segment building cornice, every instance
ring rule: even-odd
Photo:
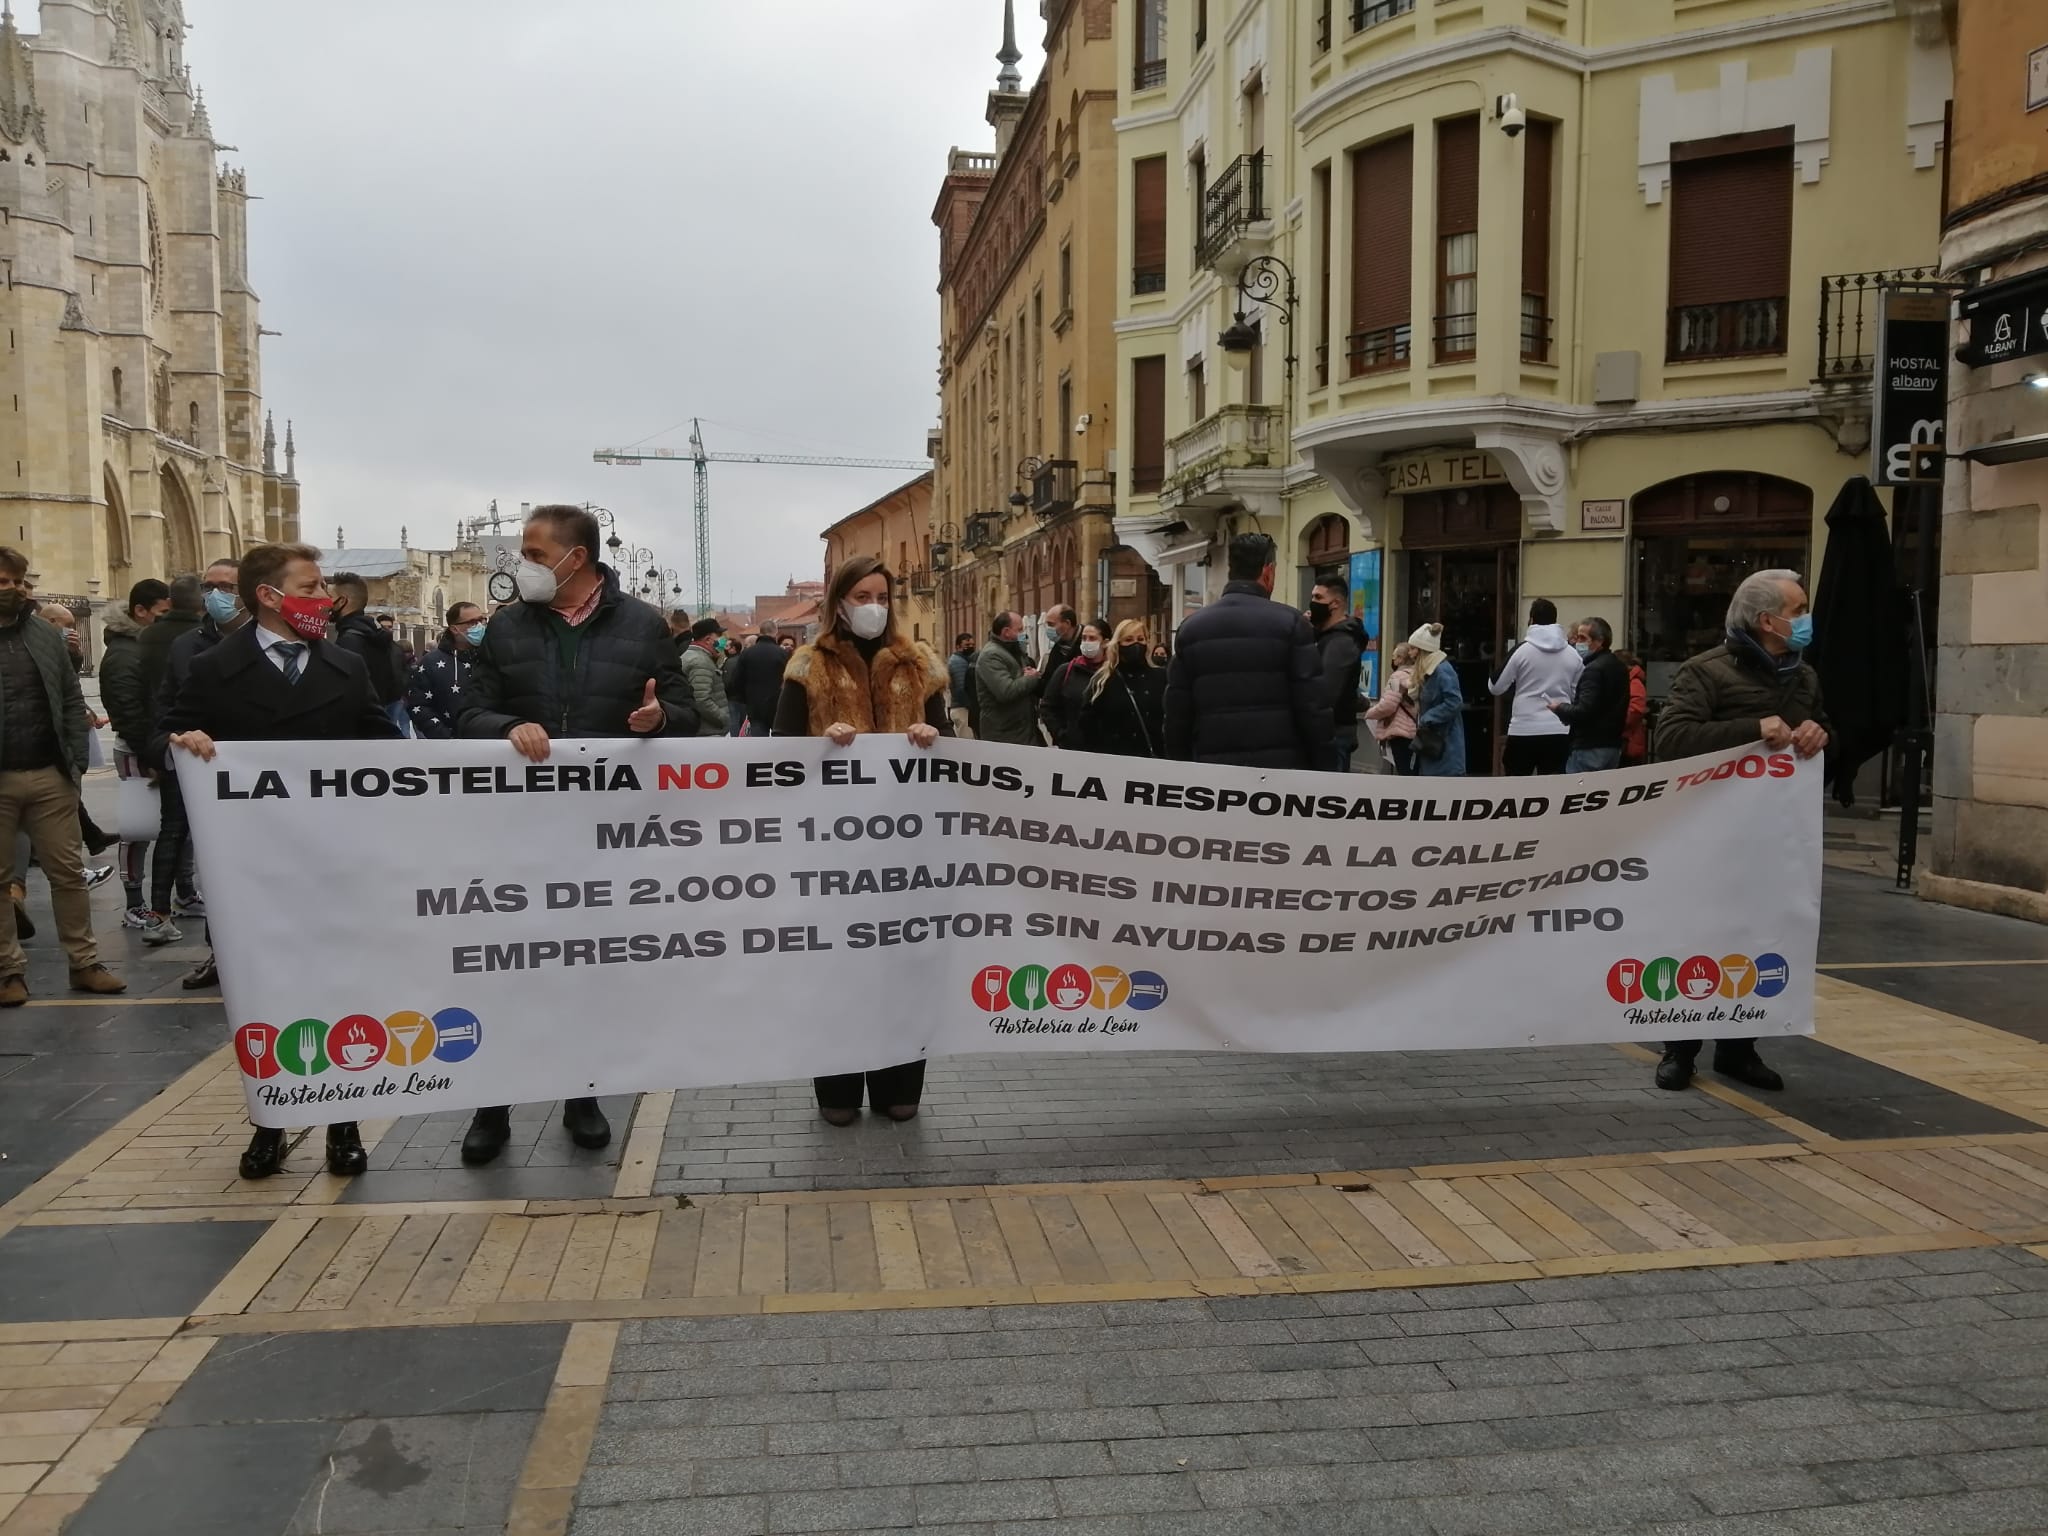
[[[1895,0],[1838,0],[1817,9],[1762,19],[1749,19],[1681,32],[1652,40],[1603,48],[1586,48],[1517,27],[1494,27],[1455,36],[1343,74],[1302,103],[1293,119],[1296,129],[1307,132],[1318,119],[1358,98],[1433,70],[1505,54],[1569,70],[1599,73],[1807,36],[1896,19],[1900,14]]]
[[[1201,278],[1194,284],[1181,304],[1171,311],[1162,310],[1149,315],[1121,317],[1112,323],[1113,332],[1120,335],[1179,328],[1210,301],[1222,287],[1220,278],[1212,271],[1205,271]]]
[[[1188,80],[1172,106],[1143,113],[1113,119],[1112,126],[1119,133],[1178,121],[1195,101],[1214,75],[1216,50],[1210,49],[1190,73]]]
[[[1965,278],[1976,269],[1993,265],[2048,247],[2048,191],[2038,195],[2017,200],[1962,221],[1947,230],[1940,245],[1940,266],[1945,273]]]
[[[1624,409],[1562,404],[1513,395],[1448,397],[1321,418],[1298,427],[1291,436],[1297,452],[1351,440],[1375,444],[1389,451],[1468,436],[1474,427],[1504,427],[1547,433],[1567,442],[1610,433],[1704,429],[1778,422],[1819,421],[1820,404],[1808,389],[1644,402]]]

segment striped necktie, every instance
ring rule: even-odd
[[[287,682],[295,685],[302,675],[307,645],[303,642],[279,642],[273,648],[283,659],[282,671]]]

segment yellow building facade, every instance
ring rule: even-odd
[[[86,611],[110,601],[117,608],[135,579],[185,574],[258,541],[299,537],[299,489],[289,425],[282,458],[262,400],[259,302],[249,278],[246,178],[222,165],[206,108],[182,56],[186,21],[180,0],[42,0],[40,34],[22,36],[10,14],[0,22],[0,247],[10,278],[0,299],[7,339],[0,379],[0,421],[0,538],[27,553],[46,594]]]
[[[1060,603],[1120,618],[1144,614],[1150,597],[1150,574],[1135,552],[1112,550],[1117,407],[1115,373],[1116,105],[1114,18],[1126,0],[1049,0],[1044,11],[1047,64],[1028,94],[1017,71],[1013,5],[1005,1],[1000,76],[987,104],[995,151],[953,150],[932,217],[940,232],[940,424],[935,434],[929,578],[945,644],[958,632],[984,636],[995,613],[1009,608],[1032,613]]]
[[[1818,570],[1826,509],[1846,478],[1868,471],[1869,375],[1880,283],[1936,276],[1945,111],[1952,73],[1936,6],[1868,0],[1156,0],[1125,18],[1119,128],[1124,261],[1138,261],[1142,162],[1166,159],[1166,284],[1151,293],[1128,271],[1118,338],[1127,445],[1141,445],[1154,363],[1165,348],[1165,463],[1156,496],[1135,476],[1120,491],[1118,528],[1185,568],[1184,602],[1220,587],[1218,540],[1253,524],[1278,538],[1297,587],[1342,559],[1328,516],[1341,510],[1351,548],[1383,551],[1383,631],[1442,621],[1470,706],[1471,757],[1482,772],[1501,736],[1483,684],[1520,633],[1530,598],[1549,597],[1569,618],[1600,614],[1645,662],[1655,697],[1685,657],[1715,642],[1727,596],[1744,573],[1771,566]],[[1196,393],[1216,375],[1217,340],[1239,309],[1268,322],[1246,394]],[[1231,265],[1269,251],[1291,276],[1291,324],[1240,296]],[[1269,193],[1256,211],[1215,198],[1215,166],[1261,154]],[[1220,472],[1195,501],[1185,485],[1220,435]]]
[[[846,559],[865,554],[881,560],[894,581],[892,600],[900,625],[915,639],[934,644],[943,654],[952,638],[936,633],[935,579],[929,565],[934,474],[925,472],[823,530],[825,583]]]

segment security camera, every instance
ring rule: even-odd
[[[1092,414],[1084,413],[1077,418],[1073,429],[1076,435],[1085,435],[1092,422]]]
[[[1510,138],[1519,137],[1525,129],[1527,122],[1526,115],[1519,106],[1517,96],[1511,93],[1498,96],[1496,103],[1496,114],[1500,130]]]

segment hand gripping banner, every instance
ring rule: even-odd
[[[288,1126],[642,1090],[788,1079],[965,1052],[1177,1050],[1279,1052],[1418,1050],[1810,1033],[1820,882],[1820,766],[1759,746],[1687,762],[1575,777],[1454,780],[1254,771],[949,741],[923,752],[899,737],[865,737],[845,750],[815,739],[564,741],[538,766],[489,742],[225,743],[210,764],[179,756],[237,1056],[257,1124]]]

